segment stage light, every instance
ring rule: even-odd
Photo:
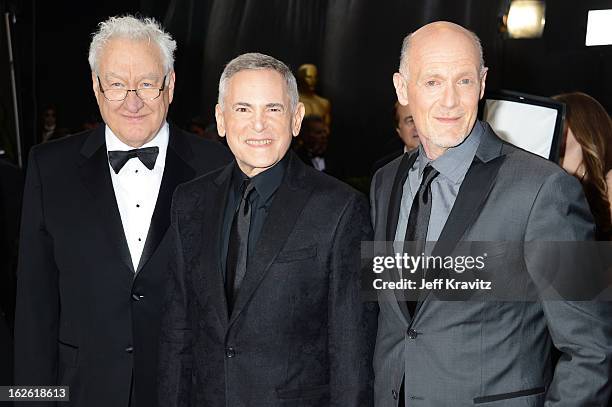
[[[545,24],[545,2],[541,0],[511,0],[508,12],[504,17],[505,29],[509,38],[538,38],[542,36]]]
[[[608,45],[612,45],[612,9],[606,10],[590,10],[588,13],[587,27],[585,45],[587,46]]]

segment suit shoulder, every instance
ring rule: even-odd
[[[176,127],[173,127],[174,136],[182,137],[190,146],[196,154],[203,153],[204,155],[211,154],[226,158],[227,162],[231,159],[231,154],[228,149],[221,143],[205,139]]]
[[[205,187],[209,185],[215,181],[222,171],[226,169],[227,166],[223,166],[216,169],[194,178],[186,182],[181,184],[176,188],[175,192],[175,196],[179,196],[187,194],[192,194],[195,192],[200,191]]]
[[[365,195],[360,192],[349,185],[329,175],[308,166],[304,166],[306,172],[305,176],[307,181],[313,184],[315,193],[335,199],[349,200],[356,199],[365,199]]]
[[[526,175],[531,175],[527,178],[534,180],[535,179],[541,179],[543,180],[554,175],[571,177],[559,165],[538,155],[505,142],[502,150],[505,154],[508,165],[513,167]]]
[[[34,157],[39,163],[46,163],[49,161],[56,163],[61,162],[70,157],[76,157],[79,153],[85,142],[94,130],[86,130],[78,133],[66,136],[62,138],[39,144],[32,147],[30,151],[30,157]]]

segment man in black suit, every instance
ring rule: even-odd
[[[160,356],[160,399],[164,407],[183,406],[346,406],[372,406],[372,358],[377,306],[361,301],[359,293],[360,242],[372,238],[367,202],[363,196],[346,185],[306,165],[289,149],[292,136],[298,135],[305,107],[299,102],[295,78],[285,64],[269,56],[251,53],[239,56],[227,65],[221,77],[216,115],[219,134],[226,137],[236,161],[226,167],[194,180],[177,189],[173,200],[172,225],[175,242],[175,260],[169,299],[163,317]]]
[[[20,385],[70,385],[70,406],[95,407],[156,407],[156,374],[160,312],[168,275],[169,241],[166,234],[170,221],[171,197],[177,185],[229,162],[222,146],[199,139],[167,124],[166,117],[174,88],[173,54],[177,44],[154,20],[126,17],[111,18],[100,24],[91,42],[89,55],[93,87],[105,126],[35,147],[31,150],[25,188],[17,289],[15,365],[16,383]]]

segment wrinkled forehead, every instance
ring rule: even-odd
[[[153,42],[145,40],[137,40],[118,37],[109,40],[103,47],[100,53],[99,60],[100,66],[110,67],[121,66],[145,66],[151,69],[163,69],[163,60],[161,50],[157,44]]]

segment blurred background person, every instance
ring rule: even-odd
[[[552,98],[566,104],[566,117],[563,140],[560,153],[560,163],[565,170],[579,179],[582,185],[595,220],[597,229],[596,234],[598,240],[612,240],[612,234],[612,132],[612,122],[609,115],[599,102],[587,94],[578,92],[557,95]]]
[[[44,143],[53,140],[58,139],[63,137],[69,133],[67,129],[59,127],[58,123],[57,110],[55,106],[49,105],[43,110],[42,115],[40,119],[39,141]]]
[[[403,153],[408,152],[418,147],[420,143],[417,132],[409,105],[402,106],[396,100],[393,111],[395,130],[400,140],[394,138],[384,146],[383,151],[391,151],[375,162],[372,168],[372,175],[380,168],[394,159],[402,155]]]
[[[336,177],[341,177],[341,171],[337,162],[328,156],[329,138],[329,130],[323,118],[317,115],[310,115],[305,117],[303,121],[295,150],[304,163],[318,170]]]

